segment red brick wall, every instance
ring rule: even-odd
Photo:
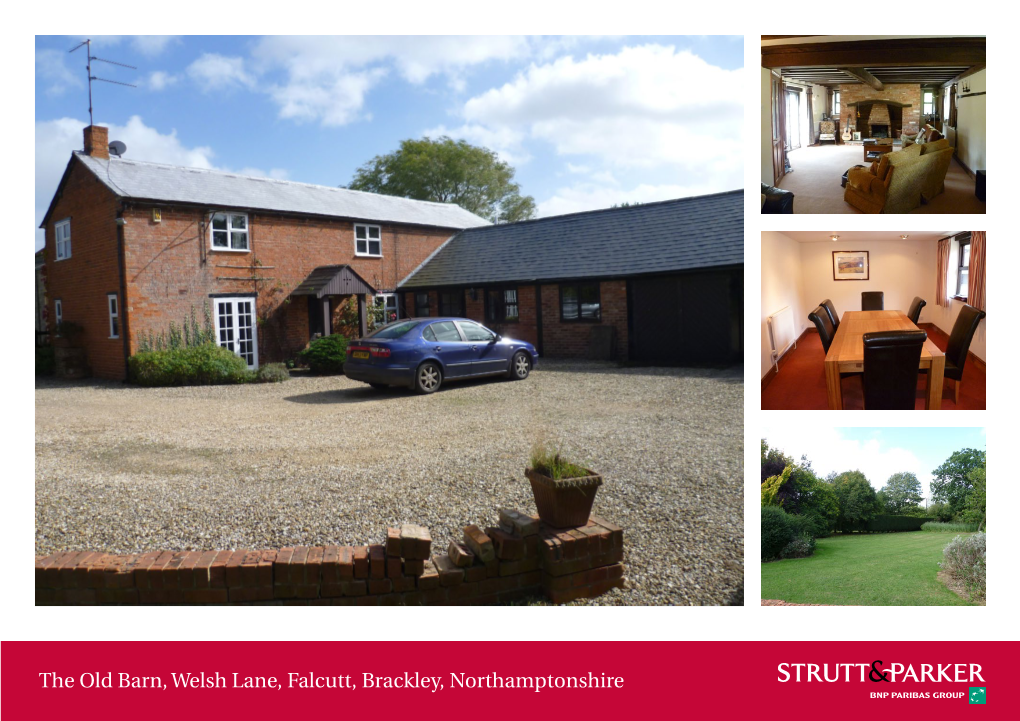
[[[616,328],[616,355],[618,360],[627,360],[627,304],[626,281],[602,281],[600,285],[602,312],[601,323],[560,322],[559,284],[541,285],[543,355],[547,357],[572,358],[584,358],[588,356],[589,339],[592,326],[609,324]],[[535,285],[518,286],[519,321],[515,323],[491,324],[486,321],[485,312],[486,287],[476,288],[476,300],[471,300],[471,289],[465,290],[465,316],[491,327],[501,334],[539,346]],[[413,313],[414,293],[405,293],[408,313]],[[436,292],[430,290],[433,306],[433,315],[437,315]]]
[[[867,100],[889,100],[912,105],[902,109],[902,132],[910,134],[918,132],[922,103],[921,84],[886,84],[884,90],[878,91],[864,84],[854,84],[840,85],[841,99],[841,105],[845,107],[850,103]],[[862,116],[859,126],[868,120]]]
[[[200,319],[210,293],[258,293],[259,337],[260,362],[286,359],[303,348],[308,339],[307,300],[303,297],[286,302],[291,291],[317,266],[348,263],[369,283],[381,291],[391,289],[456,231],[382,224],[383,258],[355,257],[353,221],[287,217],[257,212],[249,214],[249,253],[210,250],[204,210],[185,207],[162,207],[160,224],[152,221],[150,206],[133,206],[125,209],[128,292],[127,310],[130,315],[132,352],[137,349],[140,333],[164,331],[171,320],[179,324],[194,308]],[[254,281],[251,265],[256,261],[260,264]]]
[[[627,306],[626,281],[604,281],[600,283],[601,305],[601,323],[575,322],[560,322],[560,292],[558,284],[542,285],[542,306],[543,352],[547,357],[576,358],[587,357],[592,327],[598,325],[613,325],[616,329],[616,358],[624,361],[627,357]]]
[[[105,185],[77,161],[73,161],[70,174],[61,195],[57,200],[45,229],[45,254],[47,282],[47,315],[55,320],[54,299],[62,300],[63,320],[81,325],[84,330],[79,340],[86,350],[88,361],[94,374],[99,377],[122,379],[125,374],[123,339],[110,339],[107,293],[120,291],[116,218],[117,201]],[[71,218],[71,258],[56,261],[54,224],[66,218]],[[124,314],[121,308],[122,325]]]
[[[35,558],[35,592],[37,605],[156,604],[236,604],[259,603],[338,605],[474,605],[506,603],[543,592],[554,604],[595,597],[624,584],[623,529],[597,517],[576,528],[552,528],[531,517],[516,514],[519,521],[483,531],[476,526],[465,527],[465,538],[435,550],[427,528],[405,526],[388,530],[384,543],[367,546],[288,547],[277,550],[161,551],[122,555],[93,552],[63,552]],[[456,557],[442,551],[457,544]]]

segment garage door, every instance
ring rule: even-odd
[[[732,362],[739,349],[739,329],[734,333],[734,323],[739,323],[739,313],[733,313],[733,275],[729,273],[707,273],[633,280],[629,282],[629,315],[630,357],[634,361],[664,364],[711,364]]]

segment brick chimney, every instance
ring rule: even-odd
[[[109,154],[108,127],[91,125],[84,128],[84,154],[94,157],[105,159],[109,159]]]

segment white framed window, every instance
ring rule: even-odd
[[[58,332],[59,330],[59,326],[62,322],[63,313],[62,312],[62,299],[55,299],[54,302],[55,327]]]
[[[356,256],[381,257],[381,227],[376,225],[355,224]]]
[[[69,218],[57,222],[54,227],[55,233],[56,260],[63,260],[71,257],[71,234],[70,219]]]
[[[372,312],[370,318],[372,327],[375,328],[395,321],[399,319],[399,311],[396,294],[392,293],[380,293],[373,297]]]
[[[247,214],[242,213],[218,212],[213,214],[210,226],[210,243],[213,250],[240,252],[249,252],[249,230]]]
[[[217,343],[221,346],[227,348],[245,360],[249,369],[258,369],[257,337],[255,315],[255,298],[251,296],[237,296],[235,297],[215,297],[211,299],[214,311],[214,330]]]
[[[118,296],[115,292],[107,294],[109,318],[109,322],[110,334],[108,338],[115,339],[120,337],[119,306]]]

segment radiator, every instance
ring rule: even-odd
[[[787,306],[768,316],[767,321],[771,345],[771,356],[774,368],[778,372],[778,361],[791,347],[796,348],[796,335],[792,309]]]

